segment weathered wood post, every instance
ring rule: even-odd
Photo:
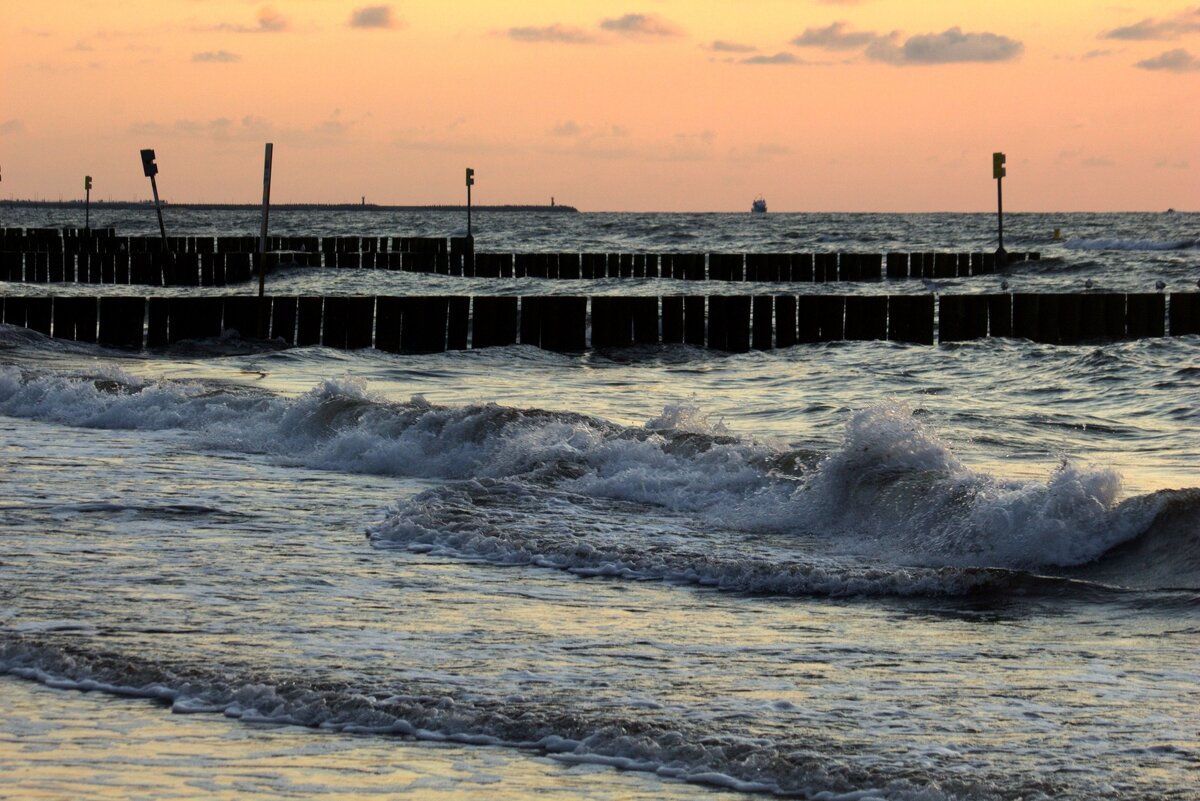
[[[273,152],[273,143],[265,143],[262,212],[259,248],[259,262],[258,269],[259,277],[257,335],[259,339],[265,339],[267,319],[264,311],[266,303],[265,298],[265,278],[267,263],[268,235],[271,179]]]

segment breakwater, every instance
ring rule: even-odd
[[[260,253],[260,240],[252,236],[119,237],[110,229],[83,231],[76,229],[5,229],[0,234],[0,279],[14,282],[136,284],[159,286],[221,286],[249,281],[259,269],[302,268],[379,269],[469,277],[587,280],[612,278],[781,283],[828,283],[915,279],[945,279],[992,274],[1013,262],[1041,259],[1038,252],[1013,252],[999,265],[995,253],[976,252],[802,253],[476,253],[472,238],[403,237],[399,236],[267,237],[266,251]]]
[[[61,339],[139,349],[237,333],[247,338],[266,337],[292,345],[423,353],[521,344],[563,352],[622,347],[684,344],[731,352],[791,347],[799,344],[851,340],[886,340],[930,345],[991,337],[1015,337],[1051,345],[1200,334],[1200,293],[1005,294],[985,295],[796,295],[786,294],[638,297],[616,296],[377,296],[83,297],[7,296],[0,299],[3,322]]]

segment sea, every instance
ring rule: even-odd
[[[1198,799],[1200,789],[1200,337],[1187,336],[1060,346],[1003,338],[932,346],[882,342],[833,342],[736,355],[676,345],[569,354],[518,346],[423,355],[292,347],[229,336],[137,353],[50,339],[22,328],[0,328],[0,798],[646,799],[795,797],[828,801],[976,799]],[[476,213],[478,252],[852,252],[992,250],[997,242],[992,214]],[[1042,255],[993,276],[838,285],[836,292],[881,294],[1085,291],[1195,293],[1200,275],[1200,214],[1008,214],[1004,246]],[[267,292],[286,295],[641,295],[830,292],[829,285],[687,283],[664,279],[481,279],[372,270],[286,269],[267,277]],[[311,210],[272,213],[272,235],[462,236],[467,222],[457,214]],[[165,209],[169,235],[256,234],[257,212]],[[0,207],[0,226],[79,226],[76,210]],[[90,222],[127,235],[157,233],[153,211],[97,211]],[[0,285],[2,294],[129,292],[130,287]],[[256,292],[252,286],[211,289],[144,288],[145,294]]]

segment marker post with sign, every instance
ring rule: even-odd
[[[145,177],[150,177],[158,221],[165,251],[167,239],[155,177],[158,171],[155,161],[156,157],[153,149],[142,149],[140,153]]]
[[[1006,158],[1004,153],[996,152],[993,156],[993,177],[997,182],[998,204],[998,248],[996,252],[997,263],[1004,264],[1007,255],[1003,244],[1003,217],[1002,194],[1002,179],[1006,174],[1005,162]]]
[[[92,187],[92,176],[85,176],[85,231],[90,231],[90,191]]]
[[[474,184],[474,170],[471,168],[466,168],[467,207],[467,236],[472,237],[471,208],[471,188]]]

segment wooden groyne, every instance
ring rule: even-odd
[[[926,344],[957,342],[992,337],[1016,337],[1043,343],[1064,344],[1200,334],[1200,293],[1152,294],[1043,294],[971,295],[797,295],[785,294],[641,297],[483,296],[320,296],[140,297],[9,296],[0,298],[3,322],[61,339],[136,349],[220,336],[235,331],[251,339],[256,331],[292,345],[423,353],[520,344],[567,352],[646,345],[685,344],[732,352],[790,347],[797,344],[852,340],[882,340]]]
[[[639,279],[773,283],[828,283],[915,279],[948,279],[992,274],[1013,262],[1040,259],[1040,253],[1010,252],[1005,264],[997,264],[995,253],[894,252],[884,253],[475,253],[473,238],[385,237],[268,237],[267,251],[259,254],[260,240],[253,236],[122,237],[107,229],[80,231],[73,229],[4,229],[0,235],[0,279],[11,282],[137,284],[164,286],[219,286],[247,281],[261,269],[298,268],[376,269],[480,278],[540,278],[558,280]]]

